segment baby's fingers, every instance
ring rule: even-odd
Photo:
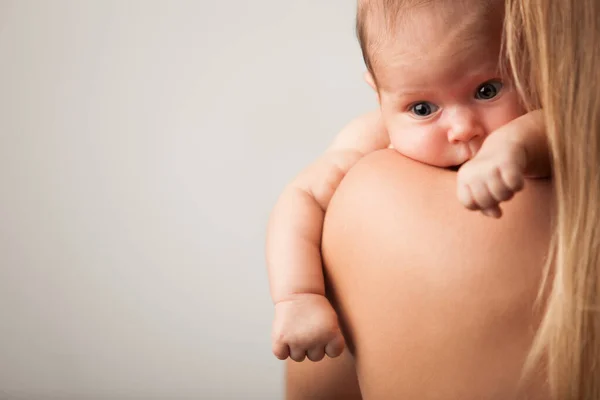
[[[457,196],[460,203],[466,208],[470,210],[477,210],[478,208],[475,200],[471,192],[469,185],[465,184],[459,184],[457,191]]]
[[[311,361],[316,362],[320,361],[324,358],[325,354],[325,348],[321,345],[322,346],[317,346],[311,349],[307,352],[307,358]]]
[[[290,358],[295,361],[298,362],[303,362],[306,357],[306,350],[298,346],[292,346],[290,350]]]
[[[514,167],[509,168],[501,168],[500,175],[506,186],[507,187],[514,192],[517,192],[523,189],[525,183],[523,173],[518,169]]]
[[[496,201],[499,202],[510,200],[514,194],[514,190],[509,187],[505,182],[501,175],[501,170],[495,169],[487,183],[488,190]]]
[[[489,217],[497,219],[501,217],[502,216],[502,212],[499,206],[496,206],[494,207],[482,210],[482,214]]]
[[[482,210],[489,209],[497,206],[498,202],[494,198],[488,189],[487,185],[482,182],[477,182],[470,185],[470,189],[473,197],[477,205],[476,209]]]
[[[275,342],[273,345],[272,349],[273,353],[279,360],[283,360],[287,359],[290,355],[290,350],[288,345],[282,342]]]
[[[335,338],[326,345],[325,350],[326,354],[330,357],[333,358],[337,357],[341,355],[345,347],[345,341],[343,336],[340,332]]]

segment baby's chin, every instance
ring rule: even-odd
[[[464,160],[466,161],[460,161],[457,163],[450,163],[446,164],[438,165],[438,167],[447,170],[456,172],[469,160]]]
[[[434,167],[446,170],[457,172],[470,158],[467,154],[453,154],[446,157],[439,157],[435,158],[429,157],[425,157],[421,154],[412,154],[410,155],[400,152],[399,153],[415,161]]]
[[[447,157],[443,157],[438,159],[433,162],[430,162],[430,165],[436,166],[443,169],[456,172],[467,162],[471,159],[471,154],[468,154],[468,151],[462,151],[455,154],[448,154]]]
[[[471,157],[466,155],[461,155],[458,159],[454,159],[453,162],[448,163],[447,166],[442,166],[442,168],[453,171],[458,171],[465,163],[471,159]]]
[[[467,160],[461,161],[461,162],[457,164],[453,164],[447,167],[446,168],[446,169],[451,170],[456,172],[457,171],[466,163],[470,160],[469,159],[465,159]]]

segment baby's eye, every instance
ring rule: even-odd
[[[410,112],[417,117],[424,118],[429,116],[439,110],[439,107],[432,103],[428,102],[421,102],[413,104],[410,108]]]
[[[475,94],[475,98],[481,100],[490,100],[494,98],[499,94],[503,87],[503,84],[499,81],[495,80],[491,80],[484,83],[478,87]]]

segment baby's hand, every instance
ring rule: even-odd
[[[483,214],[495,218],[500,218],[502,214],[499,204],[512,198],[516,192],[520,191],[524,185],[524,176],[526,164],[526,153],[524,147],[517,142],[508,140],[507,136],[499,133],[488,137],[475,157],[463,165],[458,172],[458,188],[457,193],[459,201],[467,208],[471,210],[481,210]]]
[[[325,296],[314,294],[298,294],[288,300],[282,301],[275,305],[275,315],[273,327],[273,352],[278,359],[285,360],[288,356],[295,361],[300,362],[307,357],[312,361],[319,361],[323,359],[326,353],[331,358],[341,355],[344,348],[344,339],[340,330],[336,313]]]

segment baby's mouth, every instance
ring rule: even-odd
[[[475,141],[470,141],[467,146],[470,153],[470,155],[469,159],[472,159],[476,155],[479,150],[481,146],[480,143],[476,143]]]
[[[459,171],[460,167],[473,158],[477,153],[480,147],[478,143],[470,142],[462,147],[462,157],[461,157],[463,161],[453,166],[448,167],[448,169],[454,171]]]

